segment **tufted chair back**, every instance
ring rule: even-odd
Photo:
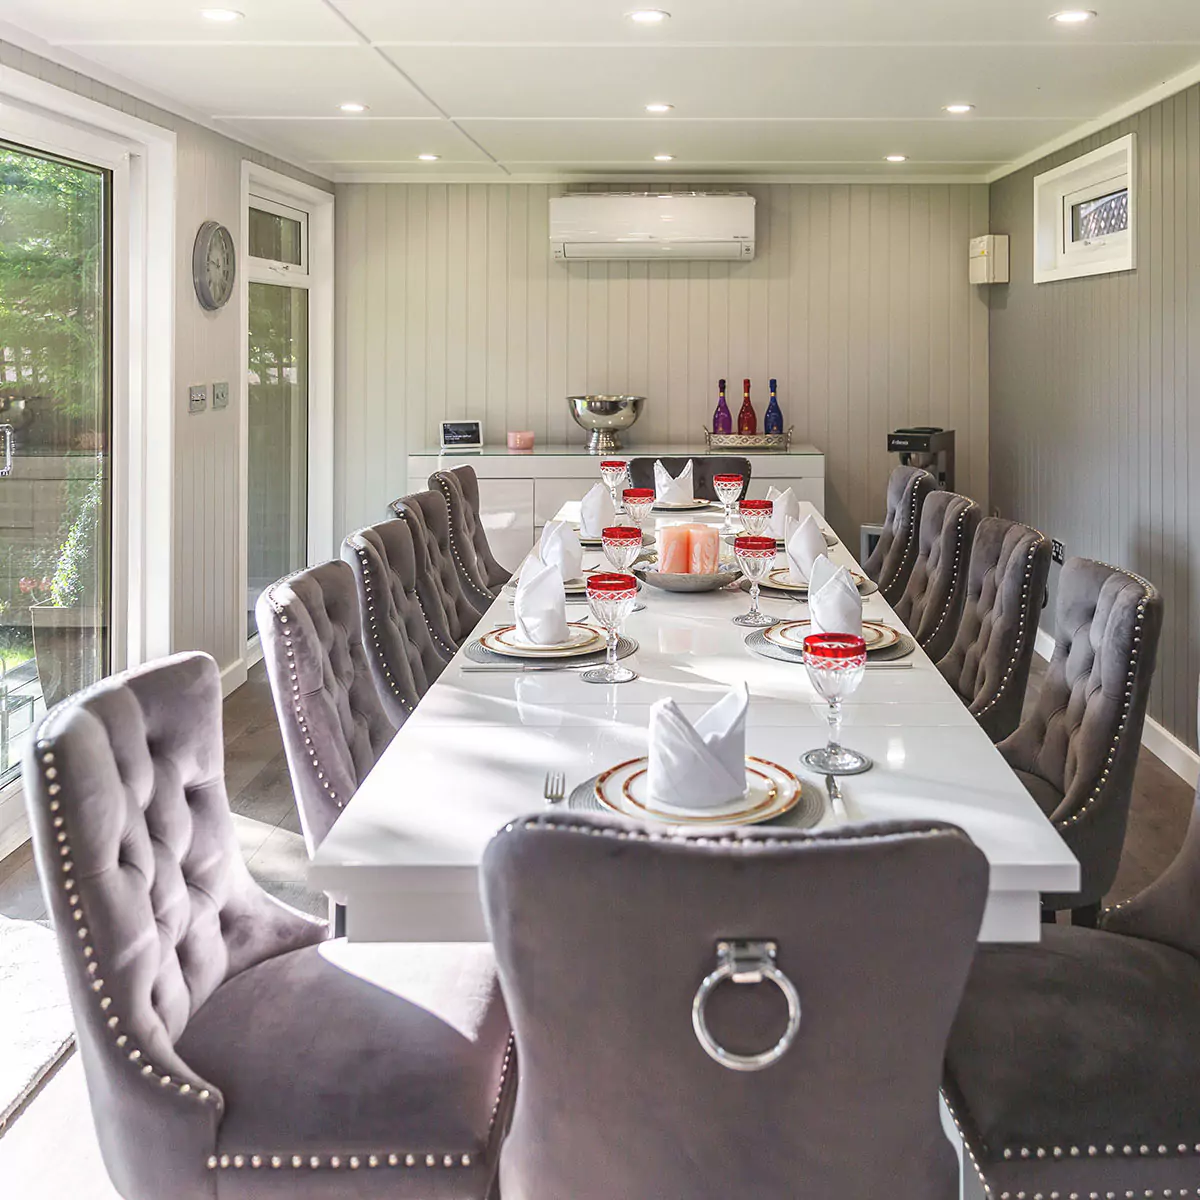
[[[500,1193],[526,1200],[607,1200],[647,1197],[718,1200],[733,1196],[947,1200],[958,1196],[958,1162],[941,1129],[936,1098],[946,1041],[974,953],[987,891],[988,862],[961,830],[942,824],[894,822],[843,827],[823,833],[753,829],[682,837],[610,817],[564,812],[515,820],[489,843],[480,869],[484,908],[515,1038],[519,1078],[513,1121],[501,1155]],[[696,1006],[717,1044],[746,1057],[776,1046],[788,1025],[782,984],[747,970],[700,999],[699,986],[719,964],[718,944],[729,939],[774,941],[775,966],[798,991],[799,1019],[794,1040],[765,1070],[726,1069],[702,1044]],[[599,1124],[579,1119],[580,1110],[600,1115]]]
[[[1074,557],[1062,569],[1057,596],[1055,649],[1032,714],[998,747],[1081,862],[1081,889],[1078,895],[1042,898],[1047,907],[1080,908],[1098,903],[1113,883],[1122,849],[1135,770],[1162,621],[1162,601],[1157,589],[1145,579],[1110,565]]]
[[[884,599],[893,605],[902,595],[916,559],[920,513],[926,497],[937,487],[934,477],[923,469],[900,465],[890,474],[887,491],[887,511],[881,535],[873,551],[863,566],[864,571],[879,587]]]
[[[1050,545],[1045,536],[1033,528],[996,517],[981,520],[971,550],[964,607],[955,642],[937,665],[994,742],[1012,734],[1020,720],[1034,648],[1037,623],[1050,565]]]
[[[417,551],[418,594],[435,636],[454,648],[449,656],[466,640],[490,605],[492,600],[464,587],[451,548],[450,513],[445,497],[440,492],[426,491],[407,495],[389,505],[396,517],[408,523],[415,543],[423,543],[423,556]]]
[[[497,590],[510,580],[512,573],[501,566],[493,555],[480,516],[480,497],[477,477],[472,467],[464,465],[453,469],[434,472],[428,479],[429,490],[440,492],[446,499],[450,514],[451,546],[465,586],[490,601]]]
[[[174,1048],[191,1017],[223,982],[267,958],[324,940],[325,927],[278,903],[255,884],[244,866],[230,816],[224,781],[220,678],[215,662],[207,654],[186,653],[113,677],[75,694],[44,717],[29,740],[24,761],[24,785],[37,862],[59,944],[101,1150],[117,1191],[128,1197],[217,1196],[214,1173],[205,1169],[226,1104],[222,1093],[185,1063]]]
[[[344,807],[398,728],[384,711],[362,643],[362,625],[353,572],[344,561],[330,561],[280,579],[261,594],[256,609],[258,628],[309,855],[315,851]]]
[[[748,493],[752,472],[750,461],[744,457],[707,455],[690,457],[637,457],[629,461],[629,486],[636,488],[655,488],[654,463],[660,460],[672,477],[678,477],[690,460],[693,464],[693,490],[697,499],[718,500],[712,480],[716,474],[740,474],[743,478],[743,488],[739,499],[745,498]]]
[[[945,655],[955,640],[966,594],[968,567],[973,538],[981,516],[981,508],[970,498],[952,492],[936,491],[929,495],[922,505],[917,553],[904,593],[893,605],[895,611],[930,657],[936,662]]]
[[[446,660],[437,649],[416,593],[417,572],[411,530],[406,522],[396,519],[353,532],[343,541],[342,556],[354,573],[362,615],[362,636],[367,659],[383,706],[394,726],[401,726],[442,670]]]

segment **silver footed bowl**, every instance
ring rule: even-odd
[[[635,576],[649,585],[666,591],[690,593],[710,592],[726,587],[740,578],[741,569],[735,564],[730,568],[710,574],[673,574],[661,573],[636,564],[632,569]]]
[[[640,416],[645,397],[626,395],[589,395],[568,397],[567,401],[572,417],[578,425],[589,433],[588,450],[592,454],[610,453],[621,449],[620,433],[633,425]]]

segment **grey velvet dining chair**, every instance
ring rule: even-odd
[[[981,947],[949,1043],[944,1088],[947,1101],[966,1142],[968,1158],[991,1200],[1196,1197],[1200,1190],[1200,803],[1198,797],[1183,847],[1168,870],[1137,897],[1103,912],[1097,929],[1063,925],[1044,926],[1041,944]]]
[[[971,549],[963,611],[954,643],[936,665],[994,742],[1010,735],[1019,725],[1035,644],[1038,621],[1050,566],[1051,547],[1048,539],[1036,529],[995,516],[981,520]]]
[[[493,555],[481,517],[478,479],[472,467],[463,465],[455,468],[437,471],[430,475],[428,485],[430,490],[440,492],[446,500],[449,511],[452,552],[464,583],[488,596],[492,596],[511,579],[512,573],[503,567]]]
[[[973,499],[953,492],[935,491],[925,498],[921,509],[916,554],[903,594],[893,604],[894,610],[929,656],[936,662],[948,652],[956,639],[967,593],[968,565],[975,533],[981,517],[981,508]]]
[[[927,496],[936,489],[936,479],[928,472],[912,466],[897,466],[890,474],[887,488],[886,513],[882,531],[874,549],[863,564],[864,573],[878,585],[883,598],[893,604],[903,593],[916,560],[921,509]]]
[[[743,487],[739,499],[746,498],[751,483],[752,469],[748,459],[740,456],[705,455],[686,457],[636,457],[629,460],[629,486],[636,488],[655,488],[654,463],[660,460],[672,477],[677,477],[690,461],[693,465],[693,489],[695,497],[713,501],[718,500],[712,478],[718,474],[734,474],[743,476]]]
[[[361,612],[362,643],[380,699],[391,723],[398,728],[403,724],[445,666],[445,658],[438,651],[417,594],[417,571],[413,540],[409,525],[398,518],[352,532],[342,543],[342,557],[353,573]]]
[[[386,713],[363,646],[360,607],[351,566],[335,559],[295,573],[272,584],[260,595],[256,609],[257,625],[306,845],[311,857],[344,807],[395,733],[397,725]]]
[[[449,507],[441,492],[423,491],[394,500],[389,506],[395,517],[408,523],[413,537],[417,574],[417,593],[439,652],[448,660],[470,635],[493,600],[492,594],[464,586],[451,547]]]
[[[1123,845],[1135,772],[1162,621],[1162,599],[1155,586],[1141,577],[1108,564],[1071,557],[1060,573],[1055,616],[1055,648],[1032,713],[997,747],[1081,863],[1081,887],[1079,893],[1043,895],[1044,910],[1071,909],[1077,923],[1094,923],[1098,906],[1114,881]]]
[[[31,735],[24,759],[24,781],[36,858],[57,937],[101,1153],[112,1182],[124,1200],[368,1200],[438,1197],[481,1200],[490,1195],[513,1085],[508,1022],[488,947],[351,946],[328,939],[324,925],[279,903],[254,882],[242,860],[224,783],[221,686],[217,664],[205,654],[186,653],[102,681],[56,706]]]
[[[604,816],[565,812],[521,818],[498,833],[485,851],[481,877],[486,918],[514,1031],[520,1079],[511,1128],[500,1158],[500,1191],[505,1200],[582,1200],[893,1197],[897,1200],[949,1200],[956,1195],[957,1160],[940,1127],[936,1094],[950,1024],[973,956],[987,890],[987,861],[961,830],[941,824],[891,823],[845,827],[825,833],[755,829],[688,837]]]

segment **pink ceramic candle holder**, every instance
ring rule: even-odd
[[[507,447],[511,450],[529,450],[534,449],[535,435],[533,431],[508,431],[507,436]]]

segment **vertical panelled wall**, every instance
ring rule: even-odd
[[[246,598],[238,595],[238,470],[240,327],[237,295],[217,313],[200,308],[191,281],[191,249],[199,226],[207,218],[222,222],[238,237],[242,160],[250,160],[320,187],[332,187],[325,181],[91,79],[0,40],[0,63],[176,132],[178,204],[177,215],[174,395],[160,400],[175,407],[175,446],[162,448],[174,458],[173,645],[175,650],[204,649],[225,669],[242,659],[239,615]],[[229,381],[231,402],[227,409],[188,415],[187,386],[209,384],[219,381]]]
[[[930,423],[958,429],[959,486],[987,503],[987,300],[967,282],[967,240],[989,226],[985,185],[773,185],[749,188],[758,199],[757,258],[752,263],[553,262],[548,255],[548,199],[559,190],[545,185],[357,184],[337,186],[338,344],[336,479],[339,527],[344,530],[384,518],[386,502],[406,491],[406,453],[436,445],[438,420],[481,417],[487,441],[502,443],[506,430],[532,429],[543,442],[582,444],[584,434],[568,418],[564,397],[583,392],[630,392],[648,396],[646,411],[627,444],[698,441],[715,405],[717,378],[728,378],[735,410],[743,376],[752,377],[761,415],[770,377],[777,377],[786,423],[827,453],[829,515],[844,536],[881,515],[887,470],[886,431],[904,424]]]
[[[1196,602],[1200,595],[1200,488],[1189,487],[1189,465],[1200,461],[1200,415],[1191,414],[1200,385],[1200,88],[1194,87],[991,186],[992,232],[1011,234],[1012,283],[991,289],[991,499],[1007,515],[1028,522],[1065,541],[1067,553],[1118,563],[1151,579],[1165,594],[1165,624],[1150,713],[1189,745],[1196,746],[1196,694],[1200,647]],[[1130,132],[1137,134],[1138,177],[1137,269],[1131,272],[1033,285],[1033,176]],[[1045,628],[1053,626],[1051,609],[1042,616]]]

